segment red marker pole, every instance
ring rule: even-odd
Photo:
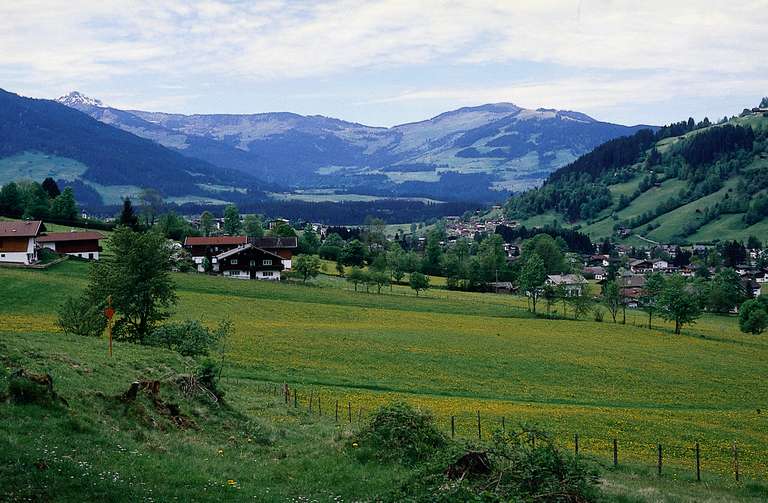
[[[108,334],[109,346],[109,356],[112,357],[112,319],[115,313],[114,309],[112,307],[112,296],[110,295],[107,300],[108,306],[104,311],[105,316],[108,320],[107,330]]]

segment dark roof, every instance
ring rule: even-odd
[[[247,242],[246,236],[210,236],[208,237],[186,237],[184,245],[187,246],[195,246],[218,245],[241,245]]]
[[[45,228],[42,221],[37,220],[33,221],[0,221],[0,237],[35,237]]]
[[[223,252],[216,256],[217,259],[222,259],[234,255],[238,254],[244,251],[252,248],[262,252],[266,255],[268,255],[278,259],[278,263],[282,263],[282,257],[276,254],[266,250],[254,246],[250,243],[247,244],[239,246],[236,248]]]
[[[266,249],[283,248],[297,248],[298,244],[298,237],[262,237],[260,238],[249,238],[249,242],[258,248]]]
[[[72,241],[95,240],[101,240],[106,239],[104,235],[99,232],[93,231],[84,231],[82,232],[49,232],[41,235],[37,240],[39,242],[59,242]]]

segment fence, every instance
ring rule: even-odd
[[[575,433],[569,437],[546,435],[559,448],[570,450],[576,455],[587,455],[593,457],[606,466],[639,465],[654,469],[658,476],[669,475],[677,477],[688,477],[701,482],[704,473],[722,476],[740,482],[746,477],[755,480],[768,480],[767,454],[734,441],[715,445],[696,442],[687,443],[665,442],[642,442],[617,436],[595,437]],[[300,389],[284,384],[261,382],[256,384],[262,392],[281,399],[287,407],[304,410],[308,414],[331,418],[337,423],[359,427],[372,410],[351,399],[341,399],[327,392],[318,391],[317,388]],[[484,414],[480,409],[446,416],[433,415],[439,427],[453,439],[486,441],[496,431],[505,431],[512,426],[508,417]],[[535,433],[530,441],[537,442]]]

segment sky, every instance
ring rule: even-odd
[[[691,117],[717,119],[756,105],[768,92],[768,1],[603,1],[441,0],[321,1],[271,0],[218,1],[144,0],[18,0],[0,2],[0,88],[30,97],[53,98],[77,90],[118,108],[185,113],[253,113],[279,111],[325,115],[380,127],[425,119],[451,109],[496,102],[511,102],[527,108],[554,108],[581,111],[601,120],[626,124],[662,124]]]

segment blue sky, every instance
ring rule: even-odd
[[[384,0],[373,2],[338,0],[311,2],[273,0],[253,1],[54,1],[30,0],[0,3],[0,87],[29,96],[51,98],[76,89],[116,107],[187,113],[249,113],[279,111],[326,115],[367,124],[385,126],[424,119],[458,107],[505,101],[531,108],[543,107],[579,110],[602,120],[629,124],[660,124],[693,116],[718,118],[755,105],[768,90],[765,56],[768,52],[768,11],[764,2],[648,1],[642,3],[611,1],[425,1]]]

